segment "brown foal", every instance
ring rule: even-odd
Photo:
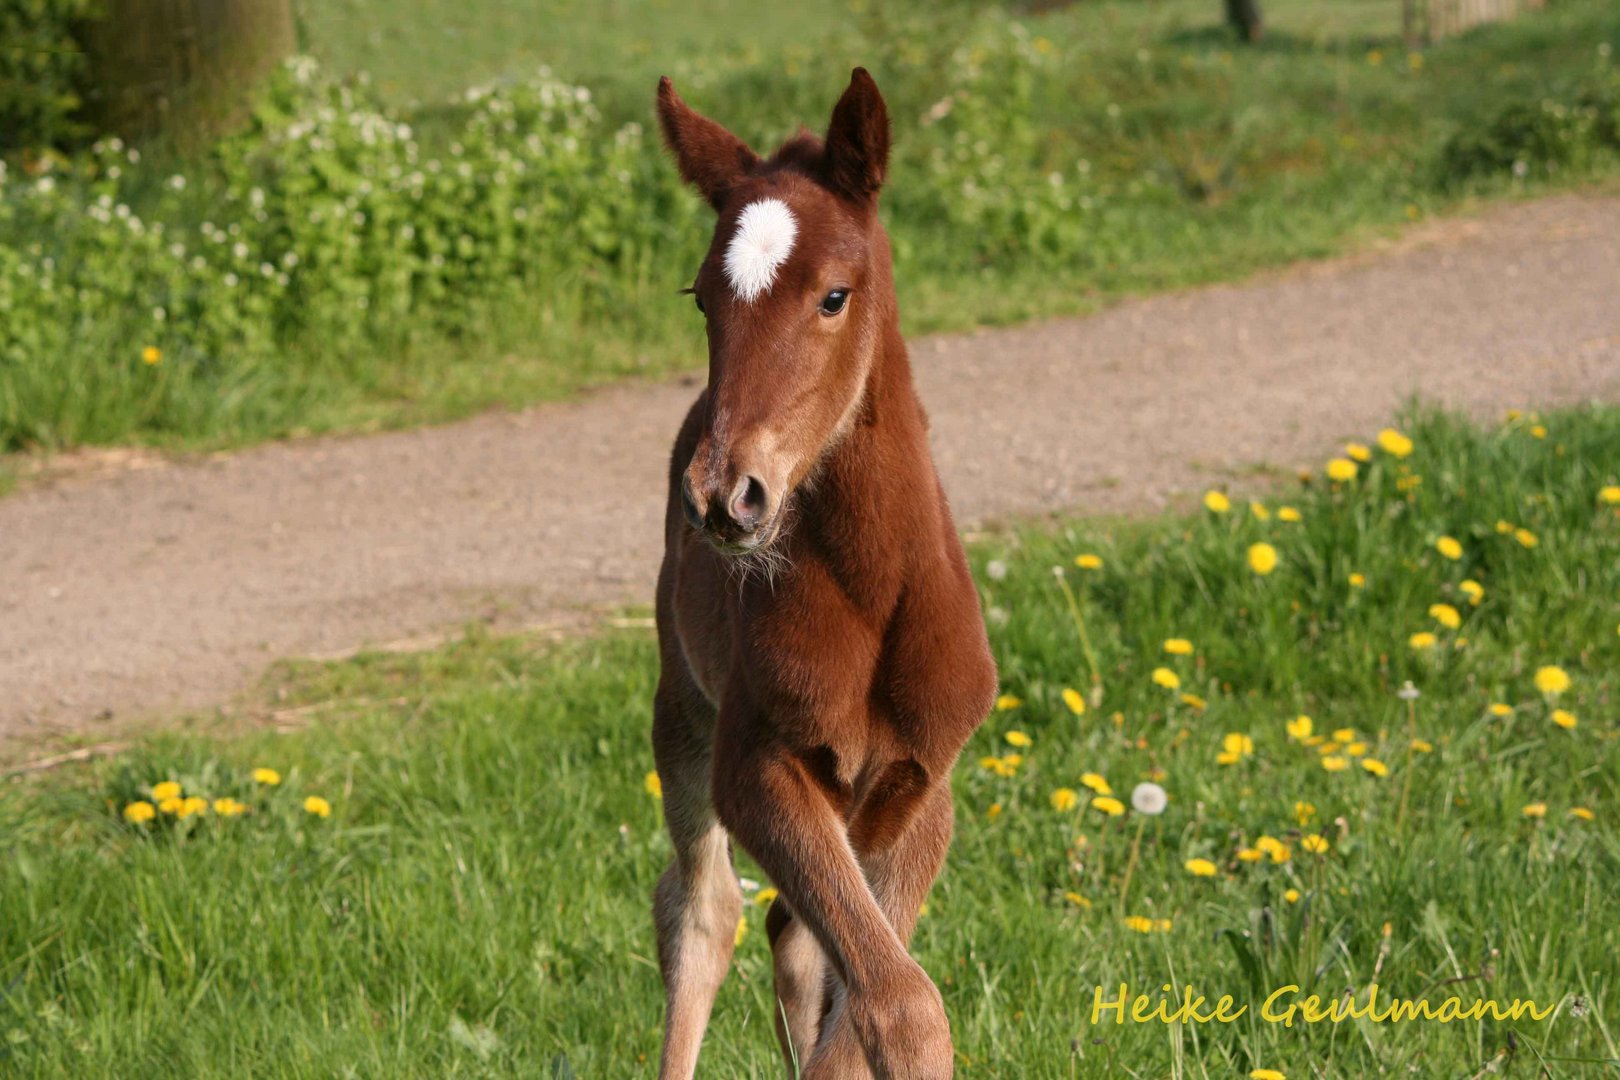
[[[953,827],[949,775],[962,746],[990,709],[997,684],[976,593],[927,445],[927,427],[899,330],[889,245],[875,206],[888,164],[889,128],[885,104],[867,71],[856,69],[822,140],[803,132],[763,160],[726,129],[686,107],[666,78],[658,86],[658,116],[681,173],[719,213],[712,244],[691,288],[708,326],[709,378],[674,443],[657,608],[662,671],[654,703],[653,743],[675,858],[657,886],[654,909],[667,1003],[662,1076],[692,1077],[715,995],[730,962],[742,901],[727,834],[759,862],[780,891],[765,920],[774,955],[778,1035],[790,1069],[806,1077],[948,1077],[954,1053],[940,993],[907,949],[920,907],[942,865]]]

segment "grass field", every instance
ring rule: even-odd
[[[1442,416],[1410,415],[1402,439],[1373,440],[1306,483],[1184,517],[1013,530],[976,544],[972,553],[1007,697],[971,743],[956,773],[958,839],[920,925],[914,950],[945,992],[965,1077],[1236,1076],[1267,1068],[1291,1077],[1390,1075],[1564,1077],[1611,1075],[1620,1056],[1614,957],[1620,954],[1620,765],[1615,752],[1620,643],[1620,409],[1524,416],[1481,431]],[[150,737],[114,761],[0,787],[0,1074],[22,1076],[649,1076],[661,1025],[648,896],[669,852],[648,780],[651,634],[633,630],[560,645],[475,637],[437,652],[286,669],[277,678],[279,708],[308,706],[301,731],[224,734],[206,724]],[[759,906],[751,905],[704,1055],[706,1076],[774,1075],[769,964]],[[1329,1000],[1376,984],[1384,998],[1531,1000],[1552,1013],[1516,1021],[1273,1023],[1259,1015],[1268,993],[1292,985]],[[1094,991],[1154,996],[1168,983],[1250,1004],[1237,1023],[1091,1023]],[[124,821],[164,781],[219,804],[206,812]],[[1162,815],[1130,810],[1133,787],[1151,779],[1169,793]]]
[[[1410,53],[1400,44],[1393,0],[1274,4],[1267,43],[1241,48],[1220,28],[1214,0],[1101,0],[1038,14],[992,5],[857,2],[820,9],[626,0],[588,7],[576,2],[335,0],[303,8],[307,46],[337,75],[373,70],[377,94],[412,133],[410,150],[371,146],[369,91],[300,99],[304,113],[337,115],[306,134],[242,151],[234,169],[194,162],[182,191],[168,183],[174,162],[103,161],[80,183],[53,176],[47,198],[16,169],[0,203],[0,451],[130,442],[189,447],[229,445],[306,432],[401,426],[565,395],[603,380],[693,368],[703,361],[702,323],[679,296],[709,239],[710,215],[675,186],[650,127],[654,76],[672,73],[690,101],[764,147],[804,122],[820,129],[854,62],[874,69],[894,114],[896,160],[884,202],[908,333],[1089,311],[1119,296],[1244,276],[1259,268],[1329,254],[1478,198],[1519,197],[1615,174],[1620,147],[1613,120],[1572,121],[1584,93],[1620,95],[1611,54],[1620,40],[1620,11],[1605,0],[1557,0],[1543,13]],[[471,105],[446,98],[476,81],[509,93],[540,62],[589,89],[596,110],[581,152],[524,151],[525,132],[498,133],[475,163],[454,160]],[[516,185],[500,163],[516,152],[534,175],[560,161],[554,184]],[[443,165],[425,195],[386,178],[426,161]],[[121,204],[137,219],[166,226],[130,239]],[[43,287],[34,268],[55,258],[56,281]]]

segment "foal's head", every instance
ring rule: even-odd
[[[895,312],[888,243],[877,218],[876,203],[888,160],[889,126],[885,105],[869,73],[858,68],[834,110],[825,140],[804,131],[764,160],[724,127],[686,107],[667,78],[659,82],[658,107],[661,126],[682,174],[719,213],[712,242],[691,289],[707,324],[710,382],[697,447],[685,469],[682,496],[687,519],[722,550],[737,553],[760,549],[779,534],[787,499],[858,419],[868,377]]]

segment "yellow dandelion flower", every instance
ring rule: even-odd
[[[1339,743],[1349,743],[1355,741],[1357,737],[1357,733],[1355,729],[1346,727],[1337,729],[1332,732],[1332,738]]]
[[[1262,835],[1256,842],[1255,846],[1265,853],[1274,864],[1286,863],[1291,857],[1290,851],[1286,844],[1275,838],[1267,835]]]
[[[1342,771],[1348,767],[1350,760],[1346,757],[1338,755],[1328,755],[1321,758],[1321,765],[1326,771],[1333,772]]]
[[[767,907],[779,896],[779,890],[774,887],[766,887],[759,890],[753,899],[753,903],[759,907]]]
[[[1018,730],[1010,730],[1004,734],[1005,741],[1012,746],[1020,748],[1027,748],[1033,745],[1031,737],[1022,731]]]
[[[1251,737],[1242,733],[1227,733],[1222,739],[1222,749],[1230,753],[1235,753],[1243,755],[1251,755],[1253,751],[1253,742]]]
[[[1409,747],[1412,751],[1420,753],[1431,753],[1434,749],[1433,744],[1426,740],[1419,738],[1415,738],[1410,741]]]
[[[1355,462],[1344,458],[1334,458],[1328,462],[1325,471],[1330,479],[1340,482],[1347,482],[1355,479],[1358,472],[1358,467]]]
[[[182,789],[180,783],[173,781],[165,781],[154,785],[151,790],[152,798],[157,801],[161,802],[181,795]]]
[[[222,817],[234,817],[245,813],[248,808],[245,804],[231,797],[222,797],[213,801],[212,809],[215,814]]]
[[[1085,714],[1087,707],[1083,696],[1075,689],[1066,687],[1061,694],[1062,700],[1072,713],[1078,716]]]
[[[1314,834],[1302,838],[1300,842],[1302,849],[1311,854],[1322,854],[1327,852],[1330,846],[1328,841],[1321,834]]]
[[[331,804],[325,798],[318,796],[309,796],[303,802],[303,808],[307,813],[324,819],[330,817],[332,810]]]
[[[1207,708],[1207,701],[1203,698],[1195,694],[1189,693],[1182,693],[1180,696],[1180,701],[1195,710],[1202,711]]]
[[[1210,512],[1220,514],[1228,512],[1231,504],[1229,499],[1223,492],[1212,490],[1205,493],[1203,500],[1204,505]]]
[[[1429,607],[1428,614],[1446,628],[1454,630],[1460,627],[1461,621],[1461,616],[1457,609],[1451,605],[1444,603],[1435,603]]]
[[[1446,559],[1454,561],[1461,559],[1463,552],[1462,544],[1452,536],[1440,536],[1435,543],[1436,550]]]
[[[1344,752],[1349,756],[1358,758],[1365,756],[1368,750],[1367,744],[1361,740],[1347,744],[1344,748]]]
[[[1147,917],[1135,915],[1124,918],[1124,925],[1134,931],[1145,934],[1153,931],[1153,921]]]
[[[646,793],[654,799],[662,799],[663,793],[661,778],[656,771],[650,771],[645,774],[643,787]]]
[[[1278,563],[1278,555],[1276,549],[1268,543],[1258,542],[1248,547],[1247,558],[1248,564],[1253,572],[1262,576],[1267,575],[1274,571]]]
[[[749,925],[746,916],[741,916],[738,921],[734,933],[734,947],[739,946],[747,936]]]
[[[1436,635],[1431,632],[1424,631],[1412,634],[1409,639],[1409,646],[1415,650],[1425,650],[1433,648],[1437,642]]]
[[[1113,789],[1102,775],[1092,772],[1081,774],[1080,783],[1097,795],[1113,795]]]
[[[1246,847],[1238,850],[1236,856],[1240,862],[1260,862],[1264,857],[1264,852],[1256,848]]]
[[[1110,817],[1116,817],[1124,814],[1124,805],[1119,799],[1109,796],[1096,796],[1091,801],[1090,806]]]
[[[995,802],[986,810],[986,819],[993,822],[1003,813],[1003,805],[999,802]]]
[[[1164,640],[1163,649],[1165,653],[1173,655],[1191,655],[1194,651],[1194,647],[1190,640],[1182,638],[1172,638]]]
[[[1356,462],[1363,463],[1370,462],[1372,457],[1371,451],[1366,445],[1354,442],[1346,443],[1345,450],[1346,456]]]
[[[1284,893],[1284,898],[1287,903],[1292,904],[1297,903],[1301,897],[1299,890],[1295,888],[1289,888]]]
[[[1387,428],[1378,433],[1377,442],[1380,448],[1397,459],[1402,459],[1408,456],[1413,452],[1414,444],[1412,440],[1395,429]]]
[[[1563,709],[1555,709],[1551,714],[1551,720],[1558,726],[1566,730],[1575,728],[1578,722],[1575,714]]]
[[[1216,875],[1218,871],[1216,864],[1207,859],[1199,858],[1188,859],[1184,864],[1186,870],[1195,877],[1211,877]]]
[[[177,816],[183,819],[191,816],[207,814],[209,807],[209,803],[207,799],[195,796],[183,798]]]
[[[1287,1080],[1285,1073],[1279,1070],[1264,1068],[1255,1068],[1249,1074],[1250,1080]],[[1294,893],[1295,890],[1288,890]],[[1297,900],[1297,891],[1295,897]]]
[[[1540,439],[1545,439],[1547,432],[1547,428],[1543,425],[1538,424],[1532,426],[1529,430],[1531,435],[1535,438]]]
[[[1152,929],[1156,932],[1169,932],[1172,928],[1172,920],[1167,918],[1154,919]]]
[[[1565,692],[1570,688],[1571,680],[1567,673],[1559,667],[1548,665],[1538,669],[1534,677],[1534,684],[1539,691],[1546,695],[1555,695]]]
[[[1484,595],[1484,588],[1480,583],[1472,579],[1466,579],[1458,585],[1459,590],[1468,597],[1471,606],[1477,606],[1482,602]]]
[[[155,366],[161,362],[163,355],[161,350],[155,346],[148,345],[141,350],[141,359],[143,363],[149,366]]]
[[[1063,894],[1066,901],[1072,905],[1084,909],[1088,909],[1092,906],[1091,902],[1079,893],[1072,891],[1067,891]]]
[[[995,705],[996,711],[1009,711],[1020,707],[1023,703],[1023,699],[1013,694],[1003,694],[997,698]]]
[[[1164,667],[1157,667],[1151,674],[1152,681],[1157,685],[1166,689],[1175,690],[1179,689],[1181,683],[1179,678],[1174,671]]]
[[[1313,734],[1314,727],[1312,717],[1302,714],[1286,722],[1286,730],[1290,738],[1300,741],[1307,739]]]
[[[1514,526],[1505,520],[1498,519],[1494,527],[1495,531],[1499,534],[1504,535],[1510,534],[1513,530]]]
[[[252,770],[251,777],[254,782],[261,785],[270,786],[280,785],[282,778],[281,774],[275,769],[264,767],[259,767]]]
[[[1363,758],[1360,762],[1360,766],[1367,772],[1372,775],[1378,777],[1386,777],[1389,772],[1387,765],[1377,759],[1369,758]]]
[[[155,818],[157,812],[152,803],[144,800],[138,800],[129,803],[123,808],[122,815],[124,820],[132,824],[139,824],[151,821]]]
[[[1512,706],[1505,703],[1497,702],[1489,705],[1487,711],[1492,715],[1498,717],[1506,717],[1512,714],[1513,710]]]
[[[1366,582],[1366,578],[1364,574],[1359,572],[1354,572],[1349,575],[1348,581],[1351,587],[1356,588],[1361,588],[1365,586]]]
[[[1078,796],[1072,788],[1062,787],[1053,791],[1050,796],[1050,802],[1054,810],[1065,812],[1073,809],[1078,801]]]
[[[1074,561],[1077,566],[1082,569],[1091,571],[1100,570],[1103,565],[1103,561],[1099,556],[1090,553],[1086,553],[1077,556]]]
[[[1546,815],[1547,808],[1546,804],[1542,802],[1535,802],[1527,805],[1523,807],[1522,812],[1523,816],[1534,818],[1542,818]]]
[[[1620,485],[1610,485],[1602,488],[1599,493],[1598,497],[1599,501],[1608,504],[1620,504]]]
[[[1535,548],[1539,543],[1537,536],[1527,528],[1520,527],[1514,530],[1513,537],[1523,547],[1527,549]]]
[[[1309,822],[1317,813],[1317,808],[1311,803],[1307,801],[1295,801],[1294,806],[1294,812],[1297,822],[1302,826]]]
[[[1249,506],[1250,512],[1254,518],[1262,522],[1269,521],[1271,517],[1271,512],[1263,503],[1256,501],[1250,501]]]
[[[1236,764],[1242,759],[1242,755],[1231,751],[1221,751],[1216,754],[1216,761],[1218,765],[1227,766]]]
[[[159,812],[172,815],[178,815],[183,807],[184,800],[178,796],[170,796],[159,801],[157,805]]]
[[[1584,807],[1573,807],[1568,811],[1568,815],[1587,822],[1594,820],[1595,815],[1591,809]]]
[[[1281,522],[1290,523],[1298,523],[1302,521],[1302,515],[1297,509],[1291,506],[1281,506],[1277,512],[1277,517]]]

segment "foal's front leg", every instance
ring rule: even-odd
[[[667,675],[655,698],[654,737],[655,760],[663,786],[663,809],[676,855],[655,890],[654,918],[657,930],[660,967],[666,990],[665,1028],[660,1077],[669,1080],[692,1078],[715,996],[730,965],[742,904],[740,889],[733,870],[727,836],[715,816],[709,789],[711,770],[708,735],[713,718],[696,715],[709,707],[689,684],[671,689]]]
[[[722,713],[716,733],[713,791],[720,820],[769,875],[816,938],[846,989],[841,1020],[850,1024],[875,1077],[934,1080],[952,1075],[953,1061],[949,1028],[939,992],[911,956],[870,890],[848,838],[844,824],[806,762],[762,735],[759,726]],[[817,1057],[802,1074],[809,1080],[839,1080],[835,1067]]]

